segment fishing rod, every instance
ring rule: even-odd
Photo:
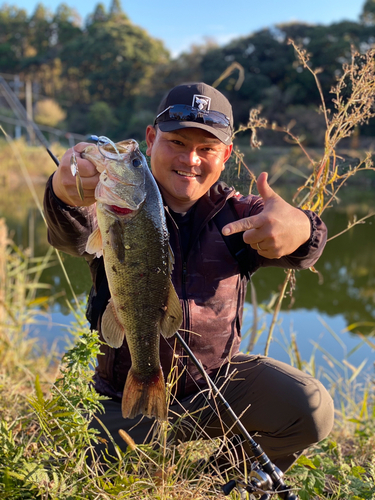
[[[46,149],[46,150],[49,155],[58,168],[60,163],[58,159],[47,146]]]
[[[260,446],[251,436],[218,388],[205,371],[201,364],[182,337],[179,332],[176,332],[177,339],[189,357],[201,374],[207,381],[214,394],[218,397],[225,407],[239,433],[248,443],[254,456],[260,467],[253,467],[249,476],[250,479],[248,483],[237,480],[232,480],[222,486],[224,495],[229,495],[232,490],[237,486],[243,488],[250,493],[262,492],[261,500],[268,500],[275,492],[282,500],[297,500],[300,498],[288,488],[282,478],[283,474],[271,461]]]

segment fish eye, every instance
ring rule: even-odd
[[[142,163],[138,158],[134,158],[132,161],[133,166],[135,167],[139,167],[143,164]]]

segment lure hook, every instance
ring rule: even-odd
[[[114,142],[108,138],[104,136],[100,136],[92,135],[91,134],[90,139],[96,142],[97,142],[98,148],[102,156],[106,157],[105,153],[100,148],[106,145],[109,144],[114,148],[119,158],[121,156]]]

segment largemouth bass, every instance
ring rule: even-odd
[[[145,159],[134,140],[127,140],[114,145],[108,144],[99,148],[95,145],[88,146],[81,155],[92,162],[101,174],[95,191],[98,228],[90,235],[85,251],[103,256],[111,297],[102,319],[102,333],[105,340],[110,346],[117,348],[121,346],[125,336],[129,348],[132,364],[125,383],[122,402],[122,413],[124,418],[133,418],[139,414],[164,420],[167,416],[165,385],[159,357],[160,334],[167,338],[172,336],[182,324],[182,310],[170,277],[173,266],[173,255],[169,246],[169,238],[161,195]]]

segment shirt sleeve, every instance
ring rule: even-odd
[[[308,241],[302,245],[290,255],[282,257],[279,259],[264,259],[263,267],[274,266],[295,269],[306,269],[313,266],[317,262],[323,251],[327,240],[327,227],[318,215],[309,210],[302,210],[310,220],[311,230],[310,237]]]
[[[84,256],[89,262],[94,256],[89,255],[85,251],[87,240],[90,234],[94,231],[97,226],[95,204],[88,207],[72,207],[67,205],[58,198],[53,191],[52,184],[52,175],[47,182],[44,198],[44,210],[48,232],[48,240],[51,245],[57,249],[73,256]]]

